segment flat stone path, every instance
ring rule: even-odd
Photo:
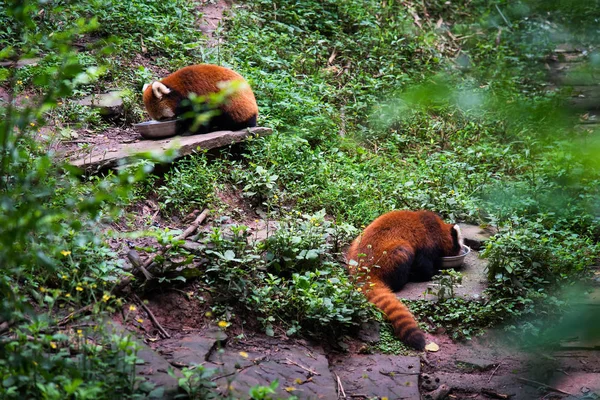
[[[333,372],[340,378],[341,385],[347,398],[372,398],[405,399],[419,399],[419,376],[421,371],[420,358],[379,354],[372,355],[356,355],[336,358],[331,367]]]
[[[201,134],[185,136],[177,136],[166,139],[158,140],[144,140],[132,143],[121,143],[118,147],[108,150],[94,151],[83,157],[69,161],[72,165],[89,172],[95,172],[107,168],[114,168],[120,166],[126,165],[131,162],[133,156],[141,153],[154,152],[158,152],[162,153],[168,150],[175,150],[178,157],[183,157],[199,150],[208,150],[222,147],[247,140],[250,136],[264,136],[271,133],[272,129],[264,127],[255,127],[237,131],[218,131],[205,134]]]

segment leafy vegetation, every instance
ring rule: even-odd
[[[579,118],[565,107],[566,90],[549,90],[541,62],[557,43],[572,40],[587,46],[598,41],[593,17],[600,9],[597,0],[574,8],[559,2],[458,1],[445,2],[306,0],[300,2],[251,0],[235,8],[222,33],[226,39],[215,48],[208,48],[196,28],[195,2],[180,0],[158,4],[145,0],[135,1],[42,2],[8,0],[0,2],[0,60],[40,56],[39,64],[20,68],[0,67],[0,82],[10,98],[0,103],[0,298],[0,398],[131,398],[161,395],[151,387],[139,385],[135,376],[136,348],[130,339],[98,328],[96,322],[124,306],[115,288],[127,274],[107,242],[107,224],[130,210],[131,203],[149,196],[158,200],[164,218],[179,217],[196,208],[211,207],[215,213],[212,233],[200,236],[201,258],[187,252],[173,230],[155,229],[145,233],[167,250],[155,259],[166,269],[170,257],[183,259],[176,277],[167,272],[158,283],[197,279],[201,290],[209,294],[213,315],[235,323],[245,314],[268,334],[340,335],[374,314],[345,272],[342,251],[361,228],[383,212],[401,208],[434,210],[449,219],[495,226],[499,232],[487,245],[490,287],[485,302],[469,302],[450,296],[458,275],[446,274],[444,287],[450,297],[437,303],[409,302],[412,309],[428,327],[442,326],[456,339],[473,337],[487,327],[503,323],[508,330],[539,332],[543,325],[521,318],[538,313],[549,319],[565,306],[553,290],[584,277],[600,255],[598,131],[572,128]],[[274,127],[274,135],[250,140],[240,155],[233,147],[212,158],[203,152],[178,162],[166,173],[149,176],[151,161],[101,178],[78,179],[68,166],[58,164],[34,137],[46,123],[61,138],[71,139],[78,129],[101,132],[109,123],[92,110],[77,105],[72,99],[112,87],[127,89],[125,123],[142,120],[140,87],[154,77],[198,61],[231,65],[248,79],[260,104],[260,124]],[[279,227],[264,240],[248,240],[247,225],[220,223],[240,212],[220,199],[220,192],[234,193]],[[179,383],[189,397],[209,395],[211,373],[199,367],[185,371]],[[386,326],[379,351],[402,352]],[[275,391],[276,384],[252,389],[252,398],[267,398]],[[587,67],[598,70],[598,53],[590,54]],[[73,317],[90,327],[68,328]]]

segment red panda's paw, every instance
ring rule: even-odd
[[[417,328],[409,329],[401,339],[405,344],[419,351],[423,351],[426,343],[425,336],[423,332]]]

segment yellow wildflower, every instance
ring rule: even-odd
[[[31,121],[30,126],[34,127],[36,125],[34,124],[36,123],[32,122]]]
[[[77,330],[77,335],[80,337],[84,336],[83,335],[82,330],[80,329]]]
[[[241,357],[242,356],[243,358],[247,358],[249,357],[248,353],[244,351],[240,351],[239,353]]]
[[[45,293],[46,292],[46,288],[44,287],[40,287],[39,290],[41,293]]]
[[[56,349],[57,347],[57,346],[55,342],[50,342],[50,346],[52,349]]]
[[[21,80],[17,80],[17,84],[20,85],[22,85],[23,82]]]
[[[139,318],[135,320],[137,321],[137,322],[141,324],[145,321],[141,318]]]
[[[71,251],[64,250],[62,252],[61,250],[61,254],[64,256],[67,256],[71,254]]]
[[[130,311],[136,311],[137,309],[134,305],[130,305],[129,308]]]
[[[227,322],[222,320],[218,322],[218,326],[223,329],[227,327],[230,324]]]
[[[72,296],[70,295],[72,294],[69,293],[65,294],[66,299],[67,298],[70,298]]]
[[[110,295],[106,294],[104,294],[102,298],[102,301],[106,302],[110,299]]]
[[[81,292],[82,291],[84,290],[83,287],[79,286],[76,286],[76,290]]]

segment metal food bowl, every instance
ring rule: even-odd
[[[459,255],[455,256],[446,257],[442,257],[442,269],[452,268],[457,267],[462,265],[466,256],[472,251],[469,247],[464,244]]]
[[[132,125],[136,128],[143,138],[150,139],[158,139],[167,138],[173,136],[177,134],[178,122],[181,120],[175,119],[171,120],[165,121],[158,121],[152,120],[141,123],[136,124]]]

